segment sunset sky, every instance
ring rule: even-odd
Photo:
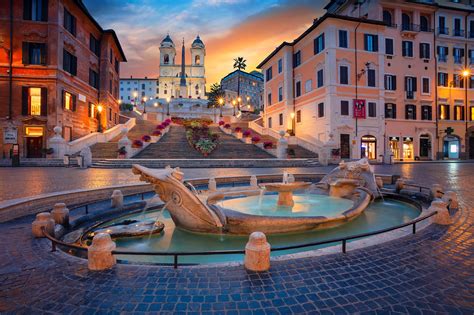
[[[83,0],[91,13],[104,28],[113,28],[118,35],[128,60],[121,68],[121,76],[147,77],[157,77],[159,64],[159,44],[168,32],[176,45],[181,49],[181,41],[184,36],[187,55],[193,39],[199,34],[206,46],[206,65],[207,85],[217,82],[225,75],[233,70],[233,58],[241,56],[247,60],[247,71],[251,71],[277,46],[283,41],[291,41],[311,25],[312,21],[324,12],[323,8],[328,0],[177,0],[173,1],[157,0]]]

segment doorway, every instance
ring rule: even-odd
[[[469,159],[474,159],[474,135],[471,135],[469,138]]]
[[[39,136],[40,137],[26,137],[27,158],[41,158],[42,156],[43,141],[43,137]]]
[[[420,159],[430,159],[431,157],[431,146],[430,135],[426,134],[422,134],[421,136],[420,134],[420,151],[419,153]]]
[[[444,137],[443,146],[443,157],[446,159],[459,159],[460,149],[460,142],[458,137],[456,136],[449,135]]]
[[[350,135],[348,134],[340,134],[340,150],[341,158],[344,159],[349,159],[350,157]]]
[[[372,160],[376,159],[376,139],[375,137],[370,135],[366,135],[361,138],[361,158],[366,158]]]

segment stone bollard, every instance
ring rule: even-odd
[[[384,182],[383,184],[383,179],[380,177],[376,177],[375,179],[377,187],[380,189],[383,188]]]
[[[114,190],[111,196],[111,207],[120,209],[121,208],[123,207],[123,195],[121,191],[122,190]]]
[[[67,208],[65,203],[56,203],[53,208],[54,209],[50,212],[56,224],[59,224],[63,226],[68,227],[69,225],[69,209]]]
[[[405,183],[404,179],[398,178],[396,181],[395,186],[396,192],[400,192],[401,190],[405,188]]]
[[[116,247],[116,244],[111,238],[109,234],[105,233],[99,233],[94,236],[92,241],[92,245],[88,249],[88,268],[91,270],[104,270],[112,268],[116,263],[116,259],[112,252]]]
[[[44,227],[47,233],[53,236],[54,236],[55,222],[50,213],[46,212],[41,212],[36,215],[36,219],[33,221],[32,226],[32,232],[33,236],[37,238],[41,238],[45,237],[43,232],[42,229]]]
[[[269,270],[270,266],[270,244],[267,242],[265,234],[261,232],[254,232],[249,236],[249,240],[245,248],[245,255],[244,264],[246,269],[253,271],[265,271]]]
[[[253,187],[257,187],[258,185],[258,181],[256,176],[254,175],[253,174],[250,178],[250,186]]]
[[[450,206],[448,207],[452,209],[456,209],[459,207],[457,195],[454,191],[448,191],[443,195],[442,200]]]
[[[208,184],[208,190],[212,192],[216,191],[217,189],[217,184],[215,178],[210,178]]]
[[[429,211],[435,211],[439,212],[437,214],[433,216],[433,223],[435,223],[441,225],[450,225],[452,222],[447,206],[447,205],[444,201],[440,200],[433,200],[428,210]]]
[[[443,190],[441,185],[439,184],[433,184],[431,188],[431,194],[434,200],[435,199],[437,198],[440,199],[443,197]]]

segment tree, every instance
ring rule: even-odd
[[[211,107],[216,107],[220,106],[218,102],[219,98],[224,97],[224,92],[221,85],[217,83],[215,83],[211,85],[210,90],[208,97],[208,106]]]
[[[242,57],[238,57],[234,59],[234,63],[233,67],[237,69],[238,69],[238,79],[237,94],[238,99],[240,96],[240,72],[241,70],[245,70],[246,66],[246,60]],[[238,108],[240,111],[240,102],[238,102]]]

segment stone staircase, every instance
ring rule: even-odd
[[[90,147],[92,154],[93,159],[113,159],[117,158],[118,142],[122,136],[120,135],[113,139],[109,142],[97,143]],[[132,141],[137,139],[141,139],[142,136],[146,134],[151,135],[156,126],[156,123],[137,119],[135,127],[130,130],[127,135],[130,140]]]

